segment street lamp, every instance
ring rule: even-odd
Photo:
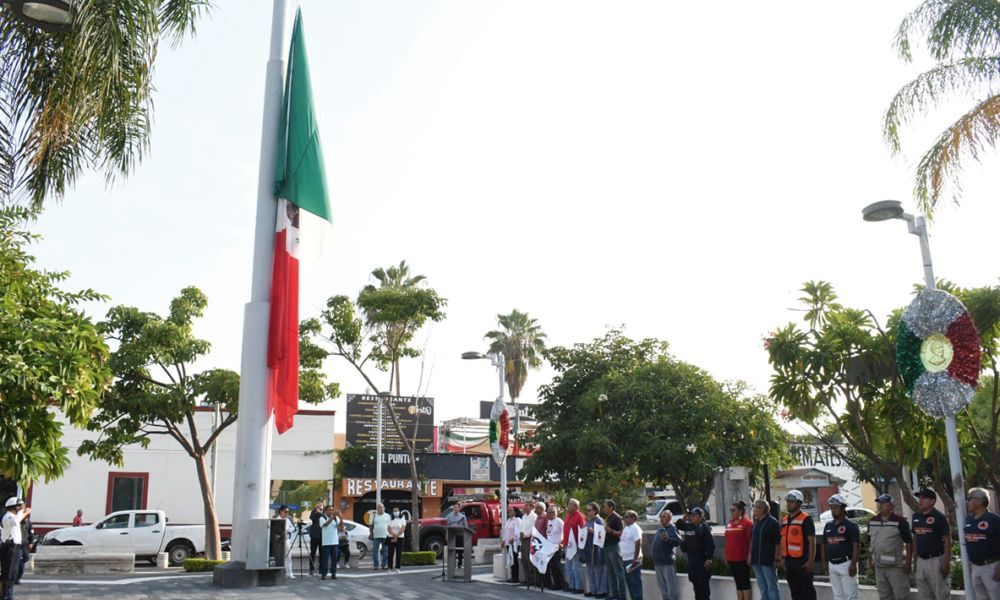
[[[73,27],[73,16],[70,4],[63,0],[12,0],[7,4],[9,9],[18,19],[35,27],[51,33],[65,33],[71,31]]]
[[[479,352],[464,352],[461,357],[466,360],[490,359],[492,365],[498,368],[499,378],[499,394],[498,401],[504,402],[504,389],[505,383],[504,379],[505,361],[504,355],[500,352],[488,354],[484,354]],[[501,505],[500,521],[503,525],[507,517],[506,513],[507,505],[507,485],[506,462],[506,453],[503,460],[498,463],[501,475],[500,495]],[[507,552],[502,552],[504,574],[508,566],[507,561]],[[501,525],[501,536],[505,526]]]
[[[945,425],[950,467],[953,480],[953,493],[956,506],[957,528],[959,539],[966,593],[969,599],[975,600],[975,593],[973,589],[966,544],[962,532],[967,519],[965,499],[965,486],[958,439],[956,419],[954,415],[945,416]],[[894,200],[883,200],[869,205],[862,210],[864,220],[872,222],[901,219],[906,221],[909,233],[918,236],[923,260],[926,289],[936,289],[925,218],[905,213],[901,202]]]
[[[376,510],[381,501],[382,479],[382,456],[384,440],[384,408],[385,402],[391,398],[391,392],[378,392],[377,419],[377,449],[376,472]]]

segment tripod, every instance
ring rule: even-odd
[[[289,552],[287,559],[291,561],[291,548],[297,545],[300,552],[299,568],[300,574],[299,573],[300,578],[303,577],[303,563],[300,556],[304,555],[307,556],[309,561],[310,573],[314,572],[314,565],[312,556],[304,546],[304,523],[296,523],[296,530],[292,539]]]

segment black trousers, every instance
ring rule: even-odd
[[[322,539],[321,535],[314,536],[310,535],[310,573],[312,574],[314,571],[316,563],[316,558],[318,552],[319,554],[322,544]]]
[[[785,558],[785,564],[786,576],[791,594],[792,600],[816,600],[817,597],[813,582],[813,572],[805,569],[806,557],[796,559],[794,558]]]
[[[3,584],[3,600],[13,600],[14,596],[14,587],[20,565],[22,553],[20,546],[15,546],[11,544],[0,544],[0,578]]]
[[[397,570],[401,569],[401,556],[403,552],[405,538],[400,538],[394,541],[392,538],[387,538],[388,550],[387,564],[392,568]]]
[[[545,574],[545,586],[555,590],[560,590],[564,587],[561,566],[563,551],[557,550],[552,556],[547,566],[547,570]]]
[[[350,556],[351,558],[350,543],[344,544],[339,544],[339,557],[344,559],[344,563],[346,567],[349,564]]]
[[[511,563],[511,582],[519,582],[519,555],[518,542],[515,541],[511,546],[513,549],[513,559]],[[504,551],[506,552],[506,548]]]
[[[711,558],[705,553],[689,554],[688,559],[689,568],[688,572],[689,580],[691,581],[696,600],[709,600],[711,592],[710,589],[711,569],[705,569],[705,562]]]

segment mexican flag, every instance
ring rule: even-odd
[[[278,433],[283,433],[293,426],[293,418],[298,410],[299,326],[299,278],[300,264],[306,264],[318,256],[331,227],[331,213],[327,189],[325,168],[313,104],[301,14],[296,15],[288,60],[275,180],[275,193],[278,205],[271,288],[267,359],[269,374],[268,403],[273,412]]]

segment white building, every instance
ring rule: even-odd
[[[78,509],[83,509],[85,523],[91,523],[111,512],[130,509],[163,509],[173,525],[204,524],[203,502],[194,461],[173,438],[165,435],[153,436],[148,449],[137,445],[124,447],[124,465],[120,467],[76,455],[80,444],[94,434],[64,424],[62,441],[73,461],[61,478],[47,483],[35,483],[26,493],[26,502],[32,509],[31,517],[37,531],[43,533],[52,529],[69,526]],[[272,434],[271,475],[274,480],[328,480],[333,479],[334,411],[303,410],[296,415],[294,427],[283,435]],[[233,504],[237,421],[220,435],[217,442],[216,506],[223,537],[228,537],[231,527]],[[195,419],[201,440],[207,439],[212,429],[214,410],[199,408]]]

